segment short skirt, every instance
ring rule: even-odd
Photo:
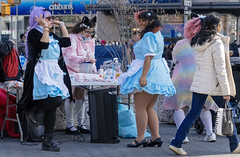
[[[118,80],[120,87],[121,85],[120,92],[120,93],[124,95],[129,94],[135,94],[136,92],[140,92],[144,91],[150,94],[161,94],[169,97],[177,93],[174,86],[171,80],[169,72],[169,69],[166,62],[164,58],[161,59],[152,59],[151,61],[151,65],[149,71],[147,75],[147,84],[144,88],[139,85],[140,76],[141,78],[143,68],[144,60],[138,59],[134,60],[130,66],[127,72],[126,72],[119,76]]]

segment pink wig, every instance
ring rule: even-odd
[[[184,29],[184,36],[185,38],[190,40],[199,32],[202,27],[201,23],[201,19],[197,17],[198,18],[194,18],[190,20],[185,24]]]
[[[143,12],[147,10],[143,10],[141,11],[135,12],[134,14],[134,18],[138,23],[139,21],[139,15]]]

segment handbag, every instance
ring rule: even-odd
[[[232,108],[228,108],[227,105],[227,101],[225,104],[225,108],[219,108],[217,112],[217,115],[215,125],[215,132],[217,135],[224,136],[229,136],[233,135],[234,128],[233,123],[233,110]]]

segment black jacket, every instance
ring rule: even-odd
[[[12,41],[9,41],[5,42],[0,42],[0,82],[4,82],[5,80],[5,73],[3,69],[3,57],[10,53],[11,49],[12,51],[13,45],[14,45]]]
[[[42,49],[47,49],[49,45],[49,43],[45,43],[40,41],[42,37],[42,33],[40,32],[36,29],[32,29],[28,34],[27,42],[28,44],[28,61],[25,72],[24,81],[24,87],[22,97],[17,103],[18,107],[18,112],[32,107],[34,103],[33,98],[33,84],[34,68],[39,59],[40,58]],[[70,98],[72,98],[72,94],[71,83],[69,75],[63,58],[62,56],[62,52],[60,52],[60,57],[58,63],[60,67],[67,75],[64,76],[64,82],[68,89],[69,90]],[[53,35],[54,39],[58,40],[60,48],[70,46],[71,44],[70,38],[66,37],[61,38],[56,35],[57,34],[51,33],[48,35]]]
[[[239,57],[238,45],[234,43],[233,42],[230,46],[230,50],[231,50],[235,53],[230,57]]]

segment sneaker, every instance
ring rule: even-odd
[[[210,135],[206,135],[204,139],[205,142],[215,142],[216,140],[216,135],[217,134],[213,133]]]
[[[182,144],[190,143],[189,142],[189,140],[187,136],[182,142]],[[171,142],[174,138],[173,138],[169,141]]]
[[[231,152],[234,153],[240,153],[240,143],[239,143],[237,148],[233,151]]]
[[[187,136],[183,141],[182,143],[184,144],[189,143],[189,140]]]
[[[178,155],[187,155],[187,152],[182,148],[178,148],[174,146],[170,145],[169,148],[171,150]]]

